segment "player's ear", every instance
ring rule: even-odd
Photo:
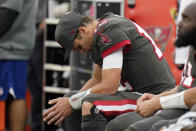
[[[85,26],[80,26],[79,29],[78,29],[80,34],[82,35],[87,32],[87,27]]]

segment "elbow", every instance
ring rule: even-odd
[[[108,86],[105,90],[106,94],[111,95],[115,95],[117,93],[118,89],[118,85],[111,85],[113,86]]]

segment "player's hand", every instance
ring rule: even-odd
[[[50,125],[51,123],[55,122],[55,125],[58,125],[60,123],[68,116],[73,112],[73,110],[69,102],[69,98],[67,97],[59,97],[61,98],[57,98],[49,101],[48,103],[51,105],[53,105],[52,107],[46,110],[43,114],[43,121]]]
[[[152,99],[155,95],[147,93],[145,93],[137,100],[137,104],[138,106],[141,102]]]
[[[159,98],[155,97],[151,98],[153,99],[147,100],[146,100],[137,105],[136,112],[140,114],[140,115],[144,117],[148,117],[153,115],[155,114],[157,110],[161,109],[161,104],[160,106]]]

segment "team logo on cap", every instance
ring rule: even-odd
[[[73,28],[72,31],[68,32],[71,34],[69,35],[73,35],[75,32],[75,31]]]

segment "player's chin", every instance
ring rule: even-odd
[[[177,38],[179,38],[183,36],[182,32],[179,30],[177,32]]]

